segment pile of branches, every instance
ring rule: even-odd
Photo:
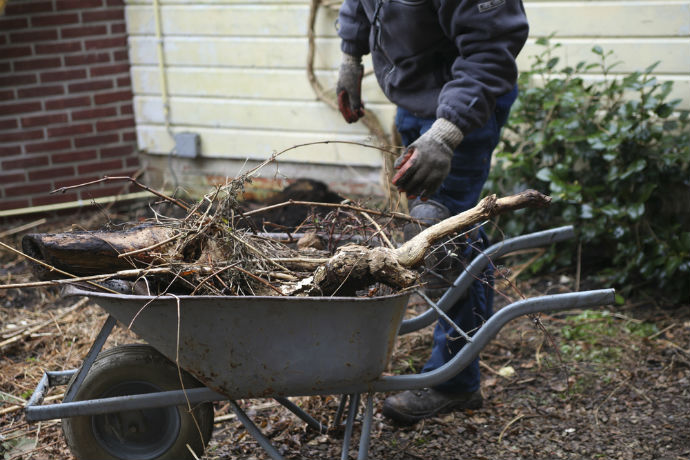
[[[392,243],[391,238],[402,222],[416,221],[403,214],[366,209],[350,203],[317,203],[289,201],[251,211],[244,210],[240,200],[245,184],[252,179],[246,174],[217,188],[192,205],[149,188],[131,178],[109,177],[100,180],[127,180],[184,210],[185,217],[174,218],[155,213],[153,218],[121,231],[82,231],[58,234],[29,234],[22,239],[23,255],[31,260],[35,268],[34,272],[42,281],[30,284],[34,286],[80,282],[100,290],[150,295],[165,294],[255,296],[273,295],[294,296],[329,296],[379,295],[416,287],[425,255],[436,241],[477,225],[500,213],[526,207],[540,207],[548,205],[550,198],[532,190],[500,199],[493,195],[484,198],[476,207],[428,228],[400,247]],[[328,211],[325,215],[312,214],[292,232],[266,233],[260,215],[285,206],[306,206]]]

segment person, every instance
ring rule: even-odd
[[[342,57],[336,90],[340,112],[349,124],[366,115],[360,94],[363,71],[362,56],[370,53],[376,78],[385,95],[397,106],[395,122],[406,149],[396,160],[393,184],[410,199],[410,215],[426,223],[434,223],[476,205],[489,172],[492,153],[499,141],[500,130],[507,120],[510,108],[517,96],[517,68],[515,60],[528,37],[528,24],[522,2],[518,0],[404,0],[344,0],[339,12],[337,29],[341,42]],[[455,377],[437,387],[399,393],[385,398],[383,415],[402,423],[412,423],[438,413],[482,406],[478,359]],[[448,311],[448,315],[465,331],[473,331],[492,314],[492,271],[487,269],[472,285],[468,292]],[[441,319],[434,330],[431,355],[421,372],[433,370],[448,362],[465,344],[450,325]],[[458,247],[451,254],[465,260],[487,245],[486,235],[481,229],[462,249]],[[455,279],[453,264],[438,263],[446,268],[446,278]],[[405,239],[419,231],[407,224],[405,228]]]

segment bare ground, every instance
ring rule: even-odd
[[[541,458],[690,459],[690,306],[663,307],[650,300],[628,299],[624,305],[541,317],[546,333],[526,317],[509,324],[482,354],[484,408],[444,414],[409,427],[395,426],[380,414],[384,394],[376,395],[370,455],[371,459],[499,459]],[[29,397],[44,371],[77,368],[106,316],[100,308],[89,302],[61,298],[57,289],[0,290],[0,454],[6,459],[72,458],[63,438],[59,421],[26,424],[18,403]],[[272,400],[241,400],[240,404],[287,458],[340,458],[343,429],[335,428],[325,435],[315,432]],[[269,458],[230,413],[226,403],[217,403],[215,431],[204,460]],[[390,365],[390,373],[410,373],[421,367],[430,349],[430,329],[401,338]],[[574,288],[574,272],[566,272],[518,283],[519,291],[529,297],[548,293],[567,292]],[[323,423],[332,421],[337,406],[338,396],[297,398],[293,399]],[[29,281],[27,263],[12,254],[0,253],[0,283]],[[138,340],[129,332],[119,327],[105,347]],[[518,298],[515,289],[501,287],[500,305]],[[356,424],[350,457],[355,458],[360,424]],[[16,245],[18,239],[3,238],[3,242]],[[48,395],[58,399],[62,388]],[[51,231],[62,224],[52,223]]]

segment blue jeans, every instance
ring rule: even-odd
[[[478,201],[481,191],[489,173],[492,153],[499,141],[501,129],[508,119],[510,109],[517,96],[517,86],[512,91],[498,98],[495,111],[484,126],[467,134],[455,151],[451,163],[451,170],[439,189],[431,198],[447,207],[453,215],[473,207]],[[471,286],[467,295],[458,301],[446,314],[465,332],[476,331],[493,313],[493,269],[490,265]],[[464,346],[465,342],[445,320],[439,320],[434,331],[431,357],[423,367],[422,372],[427,372],[443,366]],[[408,145],[429,129],[435,120],[418,118],[404,108],[398,108],[395,122],[404,144]],[[462,392],[472,392],[479,389],[480,380],[479,359],[477,358],[466,368],[450,380],[436,387],[437,390],[451,393]],[[488,246],[488,239],[482,228],[476,241],[470,241],[463,255],[465,260],[471,260],[482,250]]]

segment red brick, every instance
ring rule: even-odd
[[[0,62],[0,72],[5,72],[9,73],[11,70],[11,66],[10,62]]]
[[[47,44],[36,44],[35,49],[37,54],[59,54],[64,53],[77,52],[82,50],[82,45],[81,41],[76,41],[72,42],[62,42]]]
[[[61,38],[73,38],[107,34],[108,31],[106,25],[97,25],[93,26],[85,26],[66,28],[61,29]]]
[[[48,12],[53,10],[51,1],[34,2],[13,0],[6,5],[5,14],[8,16],[18,15],[30,13]]]
[[[0,59],[14,58],[28,56],[32,54],[32,50],[30,46],[19,46],[15,47],[7,47],[3,48],[0,54]]]
[[[133,167],[139,167],[139,165],[140,165],[138,156],[133,156],[128,158],[127,158],[125,162],[126,163],[126,167],[132,168]]]
[[[13,104],[6,104],[0,107],[0,115],[8,115],[15,114],[28,113],[37,111],[41,110],[41,103],[37,101],[33,102],[24,102]]]
[[[34,153],[47,152],[67,149],[71,147],[71,143],[70,139],[61,139],[59,140],[52,140],[45,142],[38,143],[25,145],[26,153]]]
[[[51,191],[51,187],[49,183],[32,183],[28,184],[5,188],[5,197],[15,197],[25,195],[29,195],[41,193],[47,193]]]
[[[63,81],[68,80],[81,79],[86,78],[86,69],[73,69],[71,70],[54,71],[46,72],[42,72],[40,76],[42,83],[48,82]]]
[[[50,30],[37,30],[25,32],[19,32],[11,33],[9,37],[10,42],[14,43],[29,42],[34,43],[40,41],[57,40],[58,37],[57,30],[54,29]]]
[[[120,23],[116,23],[110,24],[110,33],[113,34],[125,33],[126,31],[126,26],[124,22]]]
[[[124,50],[118,50],[113,52],[113,60],[117,62],[118,61],[129,61],[128,51],[126,49]]]
[[[77,23],[79,22],[79,17],[77,13],[73,13],[69,14],[61,14],[47,15],[35,17],[31,17],[31,22],[32,26],[36,27],[58,25],[63,25]]]
[[[87,106],[91,105],[91,96],[79,96],[77,97],[56,99],[45,102],[45,106],[46,110],[57,110],[74,107],[80,107]]]
[[[19,159],[3,161],[1,167],[3,171],[6,171],[14,169],[20,169],[27,168],[31,167],[44,166],[48,164],[48,158],[45,156],[37,156],[35,157],[23,158]]]
[[[5,101],[15,99],[15,91],[12,89],[8,90],[6,90],[0,91],[0,101]]]
[[[126,76],[117,78],[117,83],[118,87],[131,87],[131,79],[129,75]]]
[[[121,146],[100,149],[101,158],[117,157],[121,157],[128,156],[135,152],[135,148],[130,145],[125,145]]]
[[[7,39],[5,35],[0,35],[0,45],[5,45],[7,41]]]
[[[26,181],[26,174],[22,172],[20,173],[4,174],[0,174],[0,184],[6,184],[24,182]]]
[[[29,208],[29,201],[26,199],[22,199],[20,200],[0,200],[0,210],[10,210],[24,208]]]
[[[48,129],[47,133],[49,138],[66,136],[71,135],[92,133],[93,129],[93,125],[89,123],[85,124],[71,125],[61,127],[57,127]]]
[[[68,121],[67,114],[61,113],[59,114],[40,115],[31,117],[25,117],[21,119],[22,127],[44,126],[49,124],[64,123]]]
[[[17,128],[19,125],[18,121],[15,119],[6,119],[4,120],[0,120],[0,130],[4,130],[13,129]]]
[[[129,101],[132,99],[132,95],[131,91],[128,90],[124,91],[120,91],[108,93],[98,94],[94,95],[94,101],[97,105],[101,105],[115,102],[124,101]]]
[[[116,7],[124,6],[124,1],[122,0],[106,0],[107,7],[108,6],[118,6]]]
[[[117,130],[125,128],[129,128],[134,127],[134,122],[133,118],[129,117],[124,119],[108,120],[104,120],[96,122],[96,130],[99,132]]]
[[[126,35],[121,35],[123,36],[109,38],[86,40],[84,44],[86,50],[97,49],[114,48],[127,47],[127,40]]]
[[[19,17],[0,17],[0,30],[6,31],[9,30],[27,28],[28,26],[28,22],[27,18]]]
[[[134,130],[130,131],[121,133],[122,141],[127,142],[132,142],[137,140],[136,132]]]
[[[51,158],[53,163],[57,163],[78,162],[82,161],[95,160],[97,157],[97,150],[86,150],[84,151],[73,151],[66,153],[52,154]]]
[[[100,80],[98,81],[86,81],[88,82],[70,84],[68,87],[69,92],[71,93],[109,89],[113,88],[113,80]]]
[[[11,75],[0,77],[0,87],[5,86],[22,86],[32,84],[37,82],[36,75],[32,74],[24,74],[20,75]]]
[[[120,108],[120,114],[123,115],[129,115],[133,114],[133,105],[131,104],[122,104]]]
[[[108,117],[117,115],[117,111],[115,107],[107,107],[103,108],[98,108],[72,112],[72,120],[81,120],[86,119]]]
[[[56,4],[57,10],[82,9],[103,7],[103,0],[57,0]]]
[[[23,71],[40,69],[60,67],[62,63],[60,57],[51,57],[49,58],[42,58],[19,61],[14,61],[14,71]]]
[[[84,11],[81,13],[82,17],[82,22],[112,21],[120,21],[124,20],[124,9],[106,9],[104,10]]]
[[[12,142],[33,140],[40,139],[44,139],[44,134],[42,129],[37,130],[22,130],[15,132],[10,133],[6,132],[0,133],[0,142]]]
[[[70,193],[58,193],[46,195],[32,197],[31,200],[32,206],[40,206],[47,205],[70,202],[78,200],[78,195],[75,191]],[[59,188],[57,185],[55,188]]]
[[[77,148],[82,147],[92,146],[102,144],[114,143],[119,141],[119,136],[116,134],[100,134],[98,135],[79,138],[74,140],[75,145]]]
[[[78,174],[83,174],[96,173],[107,174],[114,170],[118,170],[122,168],[122,161],[119,159],[115,160],[110,160],[105,162],[101,161],[96,163],[84,164],[78,166]]]
[[[0,146],[0,156],[6,156],[4,157],[18,155],[21,153],[21,147],[18,145],[15,145],[11,146]]]
[[[89,70],[91,77],[123,73],[129,72],[130,67],[128,63],[124,63],[118,64],[104,66],[92,67]]]
[[[68,56],[64,56],[65,65],[69,66],[78,65],[86,65],[90,64],[99,63],[110,62],[110,54],[106,52],[107,53],[96,53]]]
[[[67,176],[74,175],[74,166],[63,166],[61,167],[53,167],[45,169],[33,170],[28,172],[28,177],[30,181],[36,181],[46,179],[50,179]]]
[[[22,98],[43,97],[64,94],[64,86],[47,86],[43,85],[29,88],[23,88],[18,90],[18,97]]]

